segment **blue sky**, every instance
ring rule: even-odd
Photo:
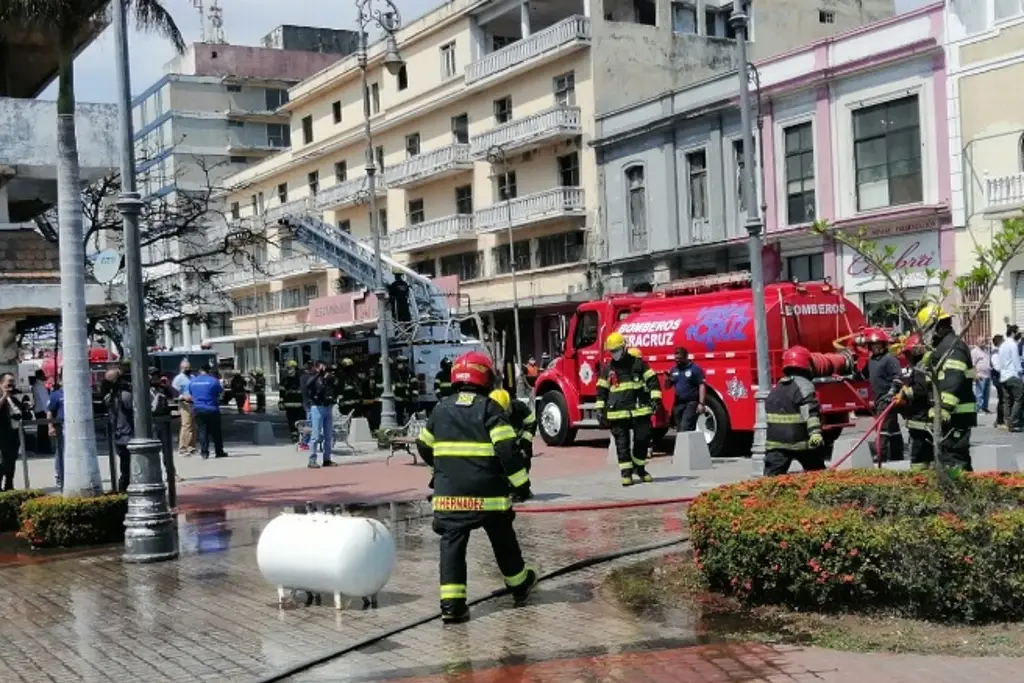
[[[258,44],[258,39],[282,23],[352,29],[355,23],[354,3],[349,0],[330,2],[323,0],[220,0],[227,41],[236,44]],[[115,64],[112,31],[108,28],[101,37],[79,56],[75,63],[77,95],[80,101],[113,102],[116,96]],[[132,31],[130,38],[133,93],[142,91],[162,76],[164,64],[174,57],[173,49],[159,36]],[[164,0],[165,5],[175,18],[188,43],[200,38],[199,15],[191,0]],[[404,19],[413,19],[439,4],[439,0],[395,0]],[[902,11],[928,4],[934,0],[896,0],[897,10]],[[55,89],[52,85],[43,96],[47,98],[55,97]]]

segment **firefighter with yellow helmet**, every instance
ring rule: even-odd
[[[651,416],[661,405],[662,395],[657,375],[642,358],[632,355],[627,351],[625,338],[618,332],[611,332],[605,342],[605,350],[610,353],[611,359],[602,366],[597,385],[597,399],[595,407],[599,414],[602,425],[608,425],[615,444],[622,486],[632,486],[634,474],[642,482],[652,482],[653,478],[646,470],[651,432]]]
[[[937,379],[940,403],[932,406],[928,413],[929,420],[939,416],[942,424],[942,435],[936,449],[938,459],[943,465],[968,471],[972,470],[970,447],[971,429],[977,425],[976,402],[973,384],[973,368],[969,347],[953,330],[953,316],[936,305],[931,304],[922,308],[915,317],[923,335],[930,334],[931,351],[922,362],[930,376]]]
[[[524,461],[527,474],[531,471],[533,452],[533,442],[536,435],[537,423],[533,412],[524,401],[513,400],[506,389],[496,389],[490,393],[490,398],[500,405],[506,413],[509,422],[516,434],[516,444]],[[522,498],[514,491],[512,497],[514,502],[523,502],[526,498]]]

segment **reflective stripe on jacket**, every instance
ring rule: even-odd
[[[926,361],[929,369],[933,374],[937,368],[937,381],[943,410],[951,414],[951,426],[962,428],[977,426],[977,413],[973,383],[973,366],[971,362],[969,346],[953,333],[949,333],[938,340]]]
[[[438,400],[439,400],[451,394],[452,390],[450,372],[446,372],[442,370],[435,375],[434,382],[434,392]]]
[[[657,375],[642,359],[624,353],[622,358],[617,361],[612,359],[602,367],[600,376],[597,382],[597,400],[594,408],[604,412],[607,420],[621,420],[651,415],[653,411],[651,404],[654,400],[661,400],[662,394]]]
[[[818,401],[813,383],[804,377],[788,376],[780,380],[767,397],[765,405],[767,426],[766,441],[766,449],[789,450],[796,451],[809,449],[808,439],[812,434],[821,434],[821,424]]]

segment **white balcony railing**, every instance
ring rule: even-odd
[[[249,265],[240,266],[237,270],[222,275],[220,285],[225,288],[246,286],[255,282],[264,282],[310,272],[311,270],[328,268],[328,264],[312,255],[302,254],[266,263],[257,270]]]
[[[282,217],[289,214],[305,214],[311,212],[313,203],[311,198],[307,197],[268,207],[262,215],[265,224],[273,224]]]
[[[991,178],[985,178],[986,206],[986,211],[994,212],[1024,208],[1024,172]]]
[[[388,169],[388,182],[391,187],[399,187],[412,185],[432,177],[453,171],[466,170],[473,168],[470,158],[470,144],[454,144],[449,146],[423,153],[409,159]]]
[[[467,65],[465,72],[465,83],[470,84],[513,68],[529,60],[554,51],[563,46],[574,43],[585,44],[590,41],[590,18],[576,15],[568,18],[494,52],[489,53],[478,60]]]
[[[367,183],[367,176],[358,177],[321,189],[316,198],[316,207],[320,210],[334,208],[368,200]],[[385,195],[388,185],[388,178],[378,173],[375,178],[375,189],[378,197]]]
[[[391,250],[395,252],[408,251],[422,247],[438,245],[466,239],[475,239],[473,215],[463,214],[456,214],[410,226],[394,231],[388,235],[388,240]]]
[[[488,232],[508,227],[510,222],[513,227],[529,224],[544,220],[566,216],[583,215],[585,209],[583,188],[575,187],[561,187],[512,199],[508,202],[501,202],[478,210],[475,214],[475,223],[477,232]]]
[[[477,158],[484,158],[492,148],[499,147],[506,153],[556,138],[579,135],[582,131],[580,109],[576,107],[566,107],[558,106],[539,113],[510,121],[472,138],[471,143],[471,155]]]

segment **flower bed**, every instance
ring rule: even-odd
[[[767,478],[721,487],[703,494],[690,506],[689,515],[696,561],[712,590],[736,597],[747,604],[780,604],[799,609],[881,610],[916,618],[966,622],[1024,618],[1024,475],[961,475],[955,478],[953,494],[942,495],[934,474],[873,471],[825,472],[788,477]]]
[[[123,494],[113,494],[87,498],[69,498],[57,496],[44,496],[31,499],[23,504],[20,511],[20,529],[17,535],[35,547],[67,547],[113,543],[124,540],[124,521],[127,510],[127,496]]]
[[[19,513],[22,505],[25,501],[45,495],[42,491],[28,489],[30,490],[16,490],[0,492],[0,532],[16,531],[19,527]]]

